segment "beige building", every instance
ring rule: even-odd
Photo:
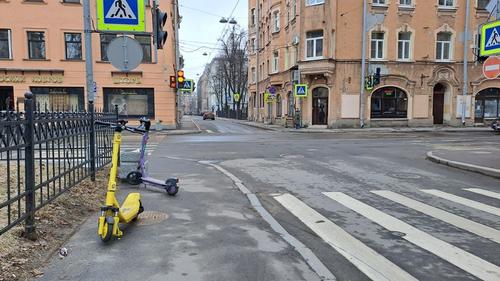
[[[466,45],[468,57],[468,89],[466,98],[463,97],[464,35],[466,7],[466,0],[368,0],[369,29],[366,33],[367,75],[380,73],[380,83],[369,90],[364,90],[364,99],[360,102],[363,1],[325,0],[249,0],[249,29],[250,55],[249,67],[250,119],[281,124],[297,110],[301,110],[303,124],[335,128],[360,126],[360,103],[364,106],[363,115],[366,126],[430,126],[434,124],[460,125],[462,121],[462,100],[466,102],[466,124],[471,126],[488,123],[491,118],[500,116],[500,79],[488,80],[482,75],[482,64],[476,62],[475,48],[478,26],[487,21],[489,14],[484,8],[489,1],[481,0],[470,0],[470,39]],[[297,83],[308,84],[308,97],[299,99],[293,97],[293,85]],[[265,91],[277,92],[274,99],[264,99]],[[258,90],[255,83],[258,77]]]
[[[83,24],[83,8],[80,0],[62,0],[58,1],[42,0],[13,0],[0,2],[0,109],[5,110],[7,102],[12,107],[19,103],[22,109],[23,96],[26,91],[34,92],[35,100],[42,110],[48,109],[63,110],[73,108],[85,109],[87,101],[85,86],[85,62]],[[121,115],[131,120],[144,116],[163,121],[163,125],[172,128],[176,128],[176,95],[174,89],[169,88],[169,76],[175,74],[174,16],[176,1],[161,0],[160,9],[168,14],[168,19],[165,29],[168,33],[168,38],[163,50],[159,50],[157,58],[151,36],[152,24],[151,8],[148,3],[145,8],[147,32],[133,35],[140,43],[144,51],[143,62],[131,72],[122,72],[116,69],[109,63],[106,53],[109,42],[116,37],[116,34],[94,32],[92,36],[92,49],[96,95],[95,103],[97,108],[111,109],[117,103]],[[95,1],[90,1],[93,20],[95,24]]]

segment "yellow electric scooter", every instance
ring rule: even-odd
[[[120,206],[115,194],[117,190],[117,183],[116,179],[118,170],[118,162],[122,131],[125,130],[135,133],[144,133],[145,131],[139,128],[130,127],[125,125],[128,122],[124,120],[119,120],[118,123],[110,123],[99,121],[94,122],[98,125],[103,125],[112,127],[115,131],[113,140],[112,161],[112,166],[110,171],[106,199],[105,206],[101,207],[101,213],[98,222],[98,234],[103,242],[107,242],[113,237],[119,238],[123,236],[123,232],[119,228],[119,223],[128,223],[137,220],[139,214],[143,212],[144,209],[142,205],[140,193],[129,193],[121,206]]]

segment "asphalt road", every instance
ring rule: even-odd
[[[192,117],[203,132],[197,135],[169,136],[159,140],[150,157],[150,172],[155,177],[180,176],[182,185],[179,195],[173,199],[145,189],[143,193],[146,209],[169,214],[165,222],[130,227],[124,238],[109,245],[102,245],[95,236],[95,218],[91,218],[69,242],[70,254],[65,260],[53,259],[42,280],[174,280],[320,280],[317,270],[338,280],[500,280],[500,180],[439,165],[424,159],[427,151],[439,149],[467,149],[474,146],[498,146],[499,137],[489,133],[330,133],[302,134],[267,131],[224,120],[207,121]],[[123,185],[121,196],[134,188]],[[248,201],[255,195],[259,201]]]

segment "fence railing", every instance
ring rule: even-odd
[[[234,110],[230,109],[228,110],[219,110],[216,112],[217,116],[225,118],[229,118],[242,120],[246,120],[248,116],[248,113],[246,109],[241,110]]]
[[[113,129],[100,126],[94,126],[94,120],[113,121],[118,117],[115,113],[94,112],[93,104],[89,102],[89,111],[68,112],[42,111],[34,105],[32,93],[26,93],[25,98],[25,111],[0,111],[0,235],[16,225],[25,222],[25,236],[32,239],[36,237],[35,228],[35,212],[69,189],[88,177],[95,179],[95,171],[107,165],[111,160]]]

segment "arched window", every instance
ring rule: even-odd
[[[394,87],[385,87],[379,89],[372,94],[371,101],[371,118],[407,118],[407,114],[408,100],[406,93],[402,90],[398,88]]]
[[[492,118],[496,118],[500,117],[500,88],[489,88],[484,90],[483,90],[476,95],[476,99],[475,114],[476,122],[483,122],[484,119]]]

